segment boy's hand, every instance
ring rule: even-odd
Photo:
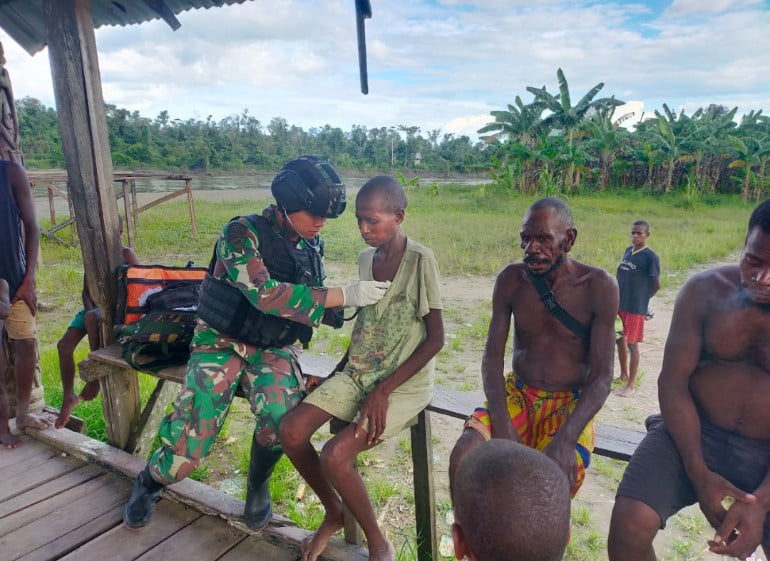
[[[355,437],[358,438],[363,435],[367,438],[367,444],[372,445],[378,443],[386,427],[386,418],[388,406],[388,395],[380,386],[371,392],[365,401],[361,409],[359,421],[355,429]]]
[[[322,378],[314,375],[308,374],[304,374],[305,388],[308,393],[309,393],[321,384],[325,380]]]
[[[18,288],[13,298],[12,303],[22,300],[26,303],[33,316],[37,314],[37,297],[35,289],[34,281],[27,277],[26,276]]]

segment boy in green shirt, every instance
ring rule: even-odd
[[[280,438],[286,454],[316,493],[327,511],[319,529],[302,544],[302,561],[316,561],[333,533],[343,527],[342,506],[344,501],[366,535],[370,561],[394,561],[395,551],[380,529],[363,481],[352,465],[358,454],[406,428],[429,403],[432,396],[434,357],[444,344],[438,267],[432,251],[408,238],[401,229],[407,203],[403,188],[390,176],[378,176],[368,181],[359,191],[356,201],[356,215],[362,237],[369,247],[358,256],[360,279],[392,281],[386,293],[377,304],[361,308],[352,332],[350,346],[333,374],[281,421]],[[311,443],[312,434],[333,417],[353,422],[326,444],[319,456]]]

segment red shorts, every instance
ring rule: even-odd
[[[644,329],[645,315],[641,314],[635,314],[627,312],[619,311],[618,314],[622,321],[624,334],[627,344],[635,344],[643,341],[644,335]]]

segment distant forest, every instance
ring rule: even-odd
[[[430,131],[424,136],[416,126],[370,128],[354,125],[350,131],[328,125],[303,129],[278,116],[265,125],[246,110],[218,121],[193,119],[171,119],[165,110],[152,119],[108,103],[105,107],[114,168],[124,170],[154,169],[176,171],[230,172],[247,169],[278,169],[286,160],[301,154],[318,154],[341,168],[374,169],[416,169],[438,173],[463,173],[488,170],[491,166],[485,142],[473,142],[469,137]],[[22,147],[26,166],[31,169],[63,168],[65,164],[61,143],[56,110],[45,106],[37,99],[27,97],[16,101]]]
[[[525,88],[532,98],[526,102],[519,96],[504,109],[490,112],[490,122],[479,130],[480,140],[408,126],[370,128],[355,125],[348,131],[326,125],[305,130],[277,116],[265,125],[247,111],[221,120],[171,119],[164,109],[154,120],[108,103],[106,111],[114,168],[126,170],[156,169],[173,171],[230,172],[248,169],[275,170],[288,159],[304,153],[320,155],[342,169],[402,171],[405,175],[489,173],[501,189],[552,195],[620,189],[642,190],[651,193],[680,191],[689,198],[705,193],[740,193],[744,199],[760,199],[770,195],[770,119],[759,110],[737,115],[737,109],[713,104],[687,115],[683,110],[676,114],[664,103],[661,110],[647,116],[622,113],[623,102],[612,97],[596,98],[604,83],[598,83],[574,103],[562,69],[557,70],[558,92],[549,92],[545,86]],[[56,111],[33,98],[24,98],[17,103],[21,140],[28,168],[64,168]],[[620,125],[634,116],[638,121],[631,130]]]

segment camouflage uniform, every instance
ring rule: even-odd
[[[306,394],[297,359],[295,346],[264,349],[228,337],[199,320],[193,341],[184,384],[174,404],[173,411],[163,419],[159,432],[162,444],[147,463],[152,476],[157,482],[169,484],[187,477],[208,454],[225,420],[236,390],[240,386],[249,401],[256,420],[255,439],[263,446],[277,446],[278,425],[285,413],[297,405]],[[316,327],[323,318],[327,289],[282,283],[272,279],[259,254],[259,234],[244,216],[227,223],[217,242],[216,249],[217,261],[212,275],[239,288],[251,304],[262,311]],[[275,224],[274,206],[263,211],[263,216]]]

